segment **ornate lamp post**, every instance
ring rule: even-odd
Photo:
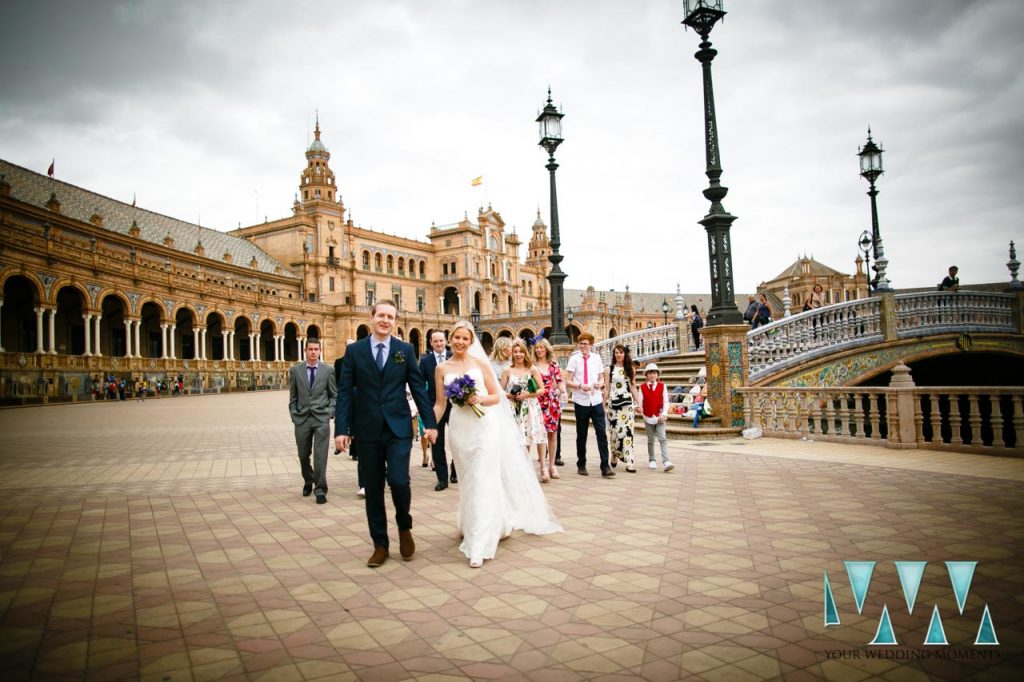
[[[563,256],[559,254],[560,241],[555,174],[558,165],[554,157],[554,152],[563,140],[561,132],[561,120],[564,116],[553,104],[549,87],[546,105],[536,120],[539,125],[540,139],[539,144],[550,154],[546,166],[550,175],[550,204],[551,236],[550,240],[551,252],[548,259],[552,266],[548,276],[551,289],[551,325],[552,331],[551,344],[563,345],[571,343],[565,331],[563,322],[564,306],[563,283],[567,275],[561,271],[560,266]]]
[[[670,305],[668,304],[667,299],[664,299],[661,308],[663,315],[664,320],[663,324],[667,326],[668,313],[670,309]]]
[[[873,241],[869,232],[865,230],[861,235],[858,241],[858,247],[864,257],[865,263],[865,273],[868,274],[871,266],[871,256]],[[868,284],[871,285],[871,281],[869,280]]]
[[[480,315],[479,310],[475,309],[471,312],[471,323],[474,330],[474,334],[478,334],[479,329]]]
[[[891,285],[885,274],[888,262],[885,256],[879,228],[876,199],[877,193],[875,181],[884,172],[882,160],[883,149],[879,147],[873,142],[869,127],[867,142],[858,153],[860,160],[860,175],[869,181],[870,188],[867,194],[871,200],[871,208],[872,228],[870,241],[875,262],[873,268],[876,274],[871,283],[874,291],[891,291]]]
[[[567,317],[569,326],[571,326],[575,316],[572,308],[568,308]],[[574,339],[570,338],[567,334],[568,343],[573,343]]]
[[[710,211],[699,223],[705,226],[708,237],[708,243],[712,304],[705,323],[709,326],[727,324],[742,324],[742,315],[735,304],[731,256],[730,227],[736,217],[728,213],[721,203],[729,189],[719,184],[722,171],[720,158],[711,69],[711,62],[718,53],[711,46],[709,36],[714,24],[725,15],[722,0],[683,0],[686,16],[682,23],[696,31],[701,37],[700,48],[694,57],[702,64],[704,101],[706,168],[709,185],[702,193],[711,203]]]

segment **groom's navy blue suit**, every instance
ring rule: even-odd
[[[412,439],[411,414],[404,389],[408,386],[427,430],[436,428],[432,404],[429,400],[413,347],[395,337],[389,338],[390,349],[382,370],[377,367],[372,335],[348,345],[342,361],[335,416],[335,435],[350,435],[358,445],[358,472],[366,493],[366,511],[370,534],[375,546],[388,548],[389,544],[384,496],[385,479],[390,488],[399,530],[411,530],[412,520],[409,512],[411,500],[409,462]]]

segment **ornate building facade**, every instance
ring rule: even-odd
[[[182,381],[189,390],[241,390],[283,385],[287,366],[301,358],[304,339],[314,336],[324,339],[327,359],[343,353],[346,340],[368,335],[369,309],[376,300],[392,299],[399,303],[399,334],[423,351],[428,328],[449,326],[458,318],[480,313],[481,339],[487,347],[496,336],[532,336],[550,330],[547,229],[538,213],[522,261],[519,238],[493,207],[480,208],[476,220],[431,227],[424,241],[389,235],[358,226],[344,205],[318,125],[307,150],[290,216],[224,233],[139,208],[0,160],[0,369],[3,373],[2,398],[87,396],[93,382],[113,376],[133,382]],[[599,338],[632,329],[634,314],[628,300],[612,303],[590,290],[581,292],[572,331],[588,330]]]

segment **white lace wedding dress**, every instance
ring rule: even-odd
[[[558,532],[563,529],[552,513],[538,481],[536,473],[525,452],[521,433],[503,394],[498,405],[483,407],[485,414],[479,418],[470,407],[452,406],[446,438],[446,450],[455,463],[459,476],[459,496],[457,524],[463,535],[460,550],[473,562],[494,558],[499,540],[518,529],[534,535]],[[480,368],[473,368],[466,374],[475,380],[479,396],[488,394]],[[448,373],[443,377],[446,385],[460,375]]]

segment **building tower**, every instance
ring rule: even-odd
[[[330,153],[320,139],[320,131],[318,117],[314,132],[315,138],[305,153],[307,164],[303,170],[300,179],[299,198],[304,206],[309,206],[311,202],[321,201],[335,203],[337,191],[334,174],[329,165]]]

